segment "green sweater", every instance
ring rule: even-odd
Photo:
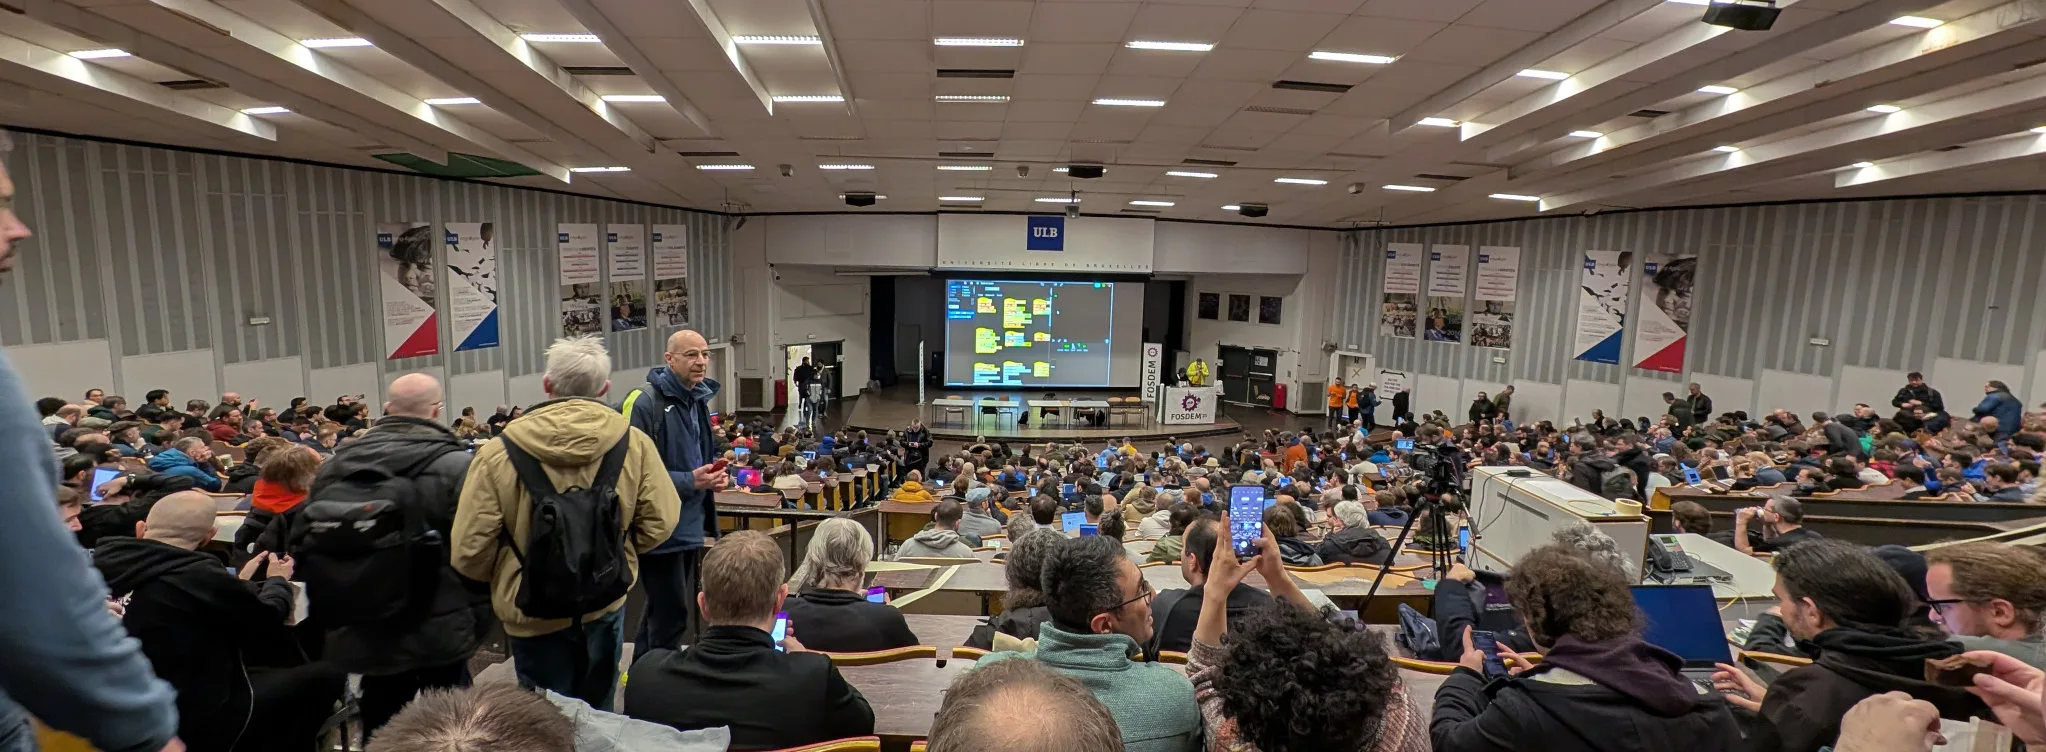
[[[1073,634],[1046,623],[1040,627],[1037,650],[1029,652],[999,652],[982,657],[975,666],[1018,657],[1038,659],[1051,668],[1082,682],[1109,711],[1116,721],[1128,752],[1198,752],[1202,723],[1191,680],[1164,664],[1136,662],[1133,657],[1142,655],[1136,640],[1121,634]]]
[[[1157,541],[1147,558],[1147,562],[1174,562],[1180,559],[1183,552],[1184,539],[1180,536],[1166,536]]]

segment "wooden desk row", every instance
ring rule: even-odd
[[[1916,545],[1993,535],[2046,522],[2046,505],[1966,501],[1933,501],[1870,497],[1901,493],[1902,485],[1894,482],[1861,489],[1850,489],[1823,496],[1795,497],[1803,506],[1806,525],[1822,535],[1868,545],[1891,544]],[[1654,532],[1672,532],[1669,507],[1679,501],[1691,501],[1704,507],[1714,517],[1714,529],[1731,530],[1739,508],[1759,506],[1767,500],[1767,492],[1786,493],[1791,487],[1778,486],[1733,493],[1715,493],[1686,486],[1660,487],[1646,512]]]

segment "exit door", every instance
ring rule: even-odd
[[[1243,405],[1271,406],[1276,382],[1277,350],[1222,345],[1218,347],[1219,378],[1224,402]]]

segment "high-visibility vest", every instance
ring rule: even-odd
[[[1197,386],[1204,385],[1207,379],[1208,373],[1208,367],[1203,361],[1196,360],[1187,367],[1187,376],[1189,383]]]

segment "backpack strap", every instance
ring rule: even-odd
[[[628,430],[605,456],[590,486],[591,490],[614,491],[622,472],[622,468],[631,440],[631,434]]]

